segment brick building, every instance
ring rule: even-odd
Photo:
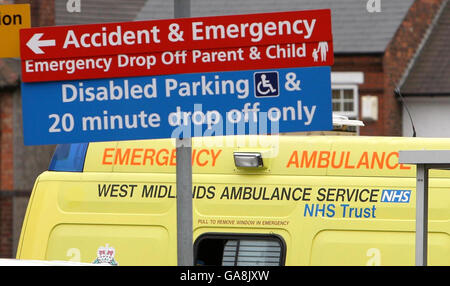
[[[360,135],[407,136],[411,136],[412,132],[410,133],[402,134],[402,105],[400,100],[394,93],[410,63],[414,56],[442,3],[442,0],[431,1],[425,0],[410,1],[411,3],[398,26],[394,25],[395,29],[393,33],[384,48],[381,44],[378,49],[371,52],[359,54],[341,55],[337,54],[333,71],[344,71],[357,70],[364,72],[364,83],[359,86],[359,109],[358,118],[364,121],[366,126],[360,130]],[[367,95],[377,96],[378,104],[378,113],[377,120],[370,118],[365,118],[362,106]],[[408,1],[394,1],[390,1],[392,5],[401,5],[402,2],[406,5]],[[389,17],[379,21],[390,21]],[[384,11],[390,7],[383,7]],[[382,5],[388,6],[383,1]],[[374,42],[369,40],[369,44]]]
[[[415,55],[403,77],[399,85],[405,101],[403,116],[403,134],[411,134],[411,121],[406,110],[407,107],[414,123],[418,137],[450,137],[450,91],[450,2],[446,1],[446,5],[442,5],[423,41],[421,47],[417,50]]]
[[[428,60],[418,56],[430,37],[444,6],[449,0],[409,0],[381,1],[381,11],[372,13],[367,11],[367,1],[357,0],[229,0],[225,1],[211,0],[191,0],[191,16],[206,16],[330,8],[332,12],[333,34],[335,61],[332,71],[333,109],[337,113],[365,121],[366,126],[359,129],[359,135],[376,135],[411,136],[402,129],[403,109],[401,102],[394,92],[395,87],[401,87],[402,91],[409,77],[415,74],[417,59]],[[20,87],[20,65],[18,60],[11,59],[5,60],[0,59],[0,144],[0,257],[10,257],[14,255],[27,200],[35,179],[38,174],[47,168],[54,146],[28,147],[23,146],[21,120]],[[34,1],[16,1],[16,3],[32,3],[32,26],[81,24],[173,18],[173,1],[161,0],[81,0],[81,13],[67,12],[65,0],[38,0]]]
[[[20,59],[0,59],[0,185],[0,258],[14,257],[29,196],[35,180],[38,174],[47,169],[49,161],[53,152],[54,146],[46,146],[30,147],[23,144],[20,84]],[[15,3],[30,3],[32,26],[48,26],[54,23],[54,0],[38,0],[34,1],[15,1]],[[3,1],[0,4],[12,4],[13,1]]]

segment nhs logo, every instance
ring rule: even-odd
[[[411,195],[411,191],[409,190],[383,190],[382,195],[381,202],[394,203],[409,203]]]

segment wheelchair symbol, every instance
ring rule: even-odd
[[[266,72],[264,73],[256,73],[254,74],[255,84],[256,89],[255,90],[255,96],[258,97],[270,97],[277,96],[279,95],[278,88],[278,72]]]

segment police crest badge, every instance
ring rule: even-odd
[[[107,264],[115,266],[119,266],[118,265],[114,258],[115,254],[115,249],[107,244],[104,247],[102,246],[98,248],[97,253],[97,257],[93,263],[94,264]]]

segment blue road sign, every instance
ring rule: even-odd
[[[140,77],[35,83],[22,83],[22,94],[24,137],[25,145],[31,145],[144,139],[253,134],[273,134],[281,132],[332,130],[332,120],[330,67],[293,68],[273,70],[243,71]]]

